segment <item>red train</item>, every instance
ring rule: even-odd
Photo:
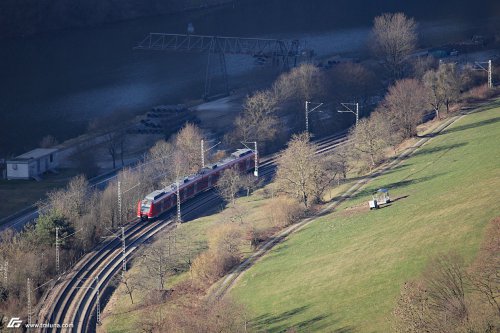
[[[183,179],[179,186],[180,196],[180,201],[183,202],[195,196],[199,193],[211,188],[215,186],[223,171],[235,166],[242,172],[248,172],[255,169],[255,152],[250,149],[238,149],[228,157],[211,165],[208,165],[195,175],[191,175]],[[137,211],[137,216],[144,220],[153,219],[177,205],[177,191],[176,184],[172,184],[163,189],[154,191],[138,202]]]

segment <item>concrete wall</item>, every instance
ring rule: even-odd
[[[7,178],[10,179],[29,179],[29,164],[27,163],[7,163]]]

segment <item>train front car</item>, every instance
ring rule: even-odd
[[[152,204],[151,200],[148,200],[147,198],[143,198],[145,199],[139,200],[138,205],[137,217],[138,217],[143,221],[147,220],[151,217],[151,213],[152,209],[151,208]]]
[[[161,190],[156,190],[148,194],[143,200],[139,200],[138,207],[137,217],[141,218],[141,220],[146,220],[155,218],[155,217],[163,212],[156,209],[156,201],[160,198],[165,195],[165,192]]]

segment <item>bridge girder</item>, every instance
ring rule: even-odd
[[[191,52],[208,53],[208,57],[207,72],[205,86],[205,97],[209,97],[212,75],[209,67],[211,54],[218,54],[221,64],[221,71],[224,77],[226,94],[229,93],[226,64],[225,59],[225,54],[238,54],[271,58],[274,65],[280,65],[284,68],[296,65],[297,60],[303,48],[299,40],[266,39],[258,38],[226,37],[183,34],[150,33],[134,48],[141,50],[169,51],[180,52]]]

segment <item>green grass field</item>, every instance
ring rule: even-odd
[[[4,218],[36,203],[37,201],[45,198],[48,191],[64,187],[70,178],[77,174],[73,171],[62,169],[59,174],[48,174],[43,176],[44,180],[39,182],[32,180],[0,180],[0,203],[0,219]]]
[[[391,311],[404,281],[418,276],[429,259],[440,252],[456,251],[470,261],[476,253],[486,225],[493,218],[500,215],[500,110],[497,100],[496,108],[487,107],[463,118],[426,144],[411,157],[393,170],[376,179],[352,199],[345,202],[333,213],[319,218],[278,246],[245,273],[231,291],[232,296],[247,306],[252,315],[252,325],[260,331],[279,332],[291,327],[306,332],[390,332]],[[381,187],[388,187],[394,203],[378,211],[368,211],[367,204],[371,193]]]

